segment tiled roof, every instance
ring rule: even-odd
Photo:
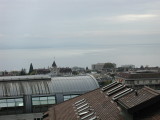
[[[75,103],[80,100],[84,99],[86,100],[84,104],[88,102],[89,108],[84,110],[83,112],[86,111],[90,110],[91,111],[87,114],[94,112],[94,114],[86,119],[83,120],[88,120],[94,117],[95,116],[98,118],[96,119],[106,120],[107,117],[107,120],[123,120],[121,115],[118,113],[120,112],[118,108],[116,103],[112,101],[111,97],[106,96],[106,92],[108,91],[102,92],[101,89],[96,89],[96,90],[89,92],[88,93],[75,98],[71,99],[60,104],[56,105],[47,112],[48,114],[49,112],[49,117],[48,117],[45,119],[43,120],[53,120],[51,119],[47,119],[47,118],[51,118],[50,114],[54,116],[54,120],[80,120],[80,118],[83,118],[85,115],[81,117],[78,114],[78,111],[76,106],[75,108]]]
[[[126,95],[119,99],[118,98],[118,103],[122,104],[124,105],[126,109],[130,109],[141,104],[154,98],[160,95],[159,94],[159,93],[155,91],[148,87],[145,87],[135,92],[129,93],[131,94]]]
[[[93,109],[93,110],[95,113],[96,111],[95,116],[98,116],[100,119],[105,120],[105,118],[108,118],[108,120],[114,120],[121,119],[121,116],[118,115],[119,111],[117,107],[116,103],[112,102],[111,101],[109,97],[105,98],[107,97],[102,93],[100,89],[95,90],[87,94],[83,95],[76,99],[73,99],[69,101],[66,101],[66,103],[64,105],[62,104],[58,106],[55,106],[56,116],[56,120],[75,120],[79,119],[77,112],[75,108],[73,108],[73,104],[79,100],[85,98],[87,102],[88,103],[90,108],[88,109]],[[64,114],[59,114],[59,112],[62,112],[63,110]]]
[[[139,95],[135,96],[135,92],[131,89],[126,87],[121,88],[123,89],[116,90],[116,93],[114,88],[118,89],[118,86],[122,86],[118,83],[112,83],[108,86],[103,88],[100,88],[77,97],[56,105],[48,110],[44,115],[48,114],[48,116],[43,120],[125,120],[122,115],[121,112],[121,106],[117,106],[122,103],[125,107],[125,109],[130,109],[134,107],[134,106],[138,106],[147,101],[149,101],[158,96],[160,96],[159,93],[147,87],[144,88],[138,91],[137,90],[138,94]],[[139,120],[160,120],[158,119],[151,119],[154,118],[160,118],[159,114],[160,112],[155,111],[158,113],[152,114],[148,117],[143,117]],[[112,94],[108,94],[109,92],[113,92]],[[114,99],[112,98],[117,98],[118,99]]]

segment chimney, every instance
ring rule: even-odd
[[[136,89],[135,92],[135,96],[138,96],[138,93]]]

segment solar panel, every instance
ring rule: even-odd
[[[105,91],[118,84],[120,84],[118,82],[114,82],[102,88],[102,91]]]

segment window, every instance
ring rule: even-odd
[[[78,95],[65,95],[64,97],[64,101],[68,100],[75,97],[80,96]]]
[[[0,99],[0,108],[7,107],[7,103],[6,99],[2,99],[1,101]]]
[[[23,106],[23,99],[21,98],[17,98],[15,99],[0,99],[0,108],[7,107],[12,107],[19,106]]]
[[[56,101],[55,96],[43,96],[39,97],[32,97],[33,112],[42,112],[47,111],[51,104],[52,105],[56,103]]]
[[[8,99],[0,99],[0,115],[10,114],[23,113],[23,108],[24,110],[23,106],[24,108],[23,99],[24,98],[10,98]]]
[[[54,104],[56,103],[55,96],[45,96],[41,97],[32,97],[32,104],[35,105],[41,105]]]
[[[9,107],[14,107],[15,105],[15,99],[7,99],[8,108]]]
[[[48,97],[40,97],[40,104],[43,105],[48,104]]]
[[[49,96],[48,99],[48,104],[55,104],[56,102],[55,97],[53,96]]]
[[[15,99],[15,106],[23,106],[23,99],[21,98],[17,99]]]
[[[32,98],[32,105],[40,105],[40,98],[39,97],[36,97]]]

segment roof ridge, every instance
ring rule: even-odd
[[[147,86],[144,86],[144,89],[145,87],[148,91],[148,92],[152,93],[156,95],[160,95],[160,92],[157,91]]]

